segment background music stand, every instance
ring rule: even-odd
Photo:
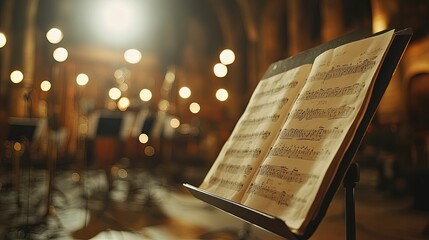
[[[193,196],[243,220],[285,238],[289,240],[302,240],[310,238],[317,228],[325,215],[332,200],[339,187],[343,183],[345,190],[346,233],[345,240],[356,240],[354,205],[354,188],[356,183],[359,179],[359,169],[353,162],[353,158],[356,153],[381,99],[404,52],[410,40],[412,33],[412,29],[404,29],[406,30],[396,31],[393,40],[375,81],[372,95],[367,109],[351,143],[339,165],[333,180],[329,187],[320,207],[316,215],[310,222],[302,235],[299,235],[292,232],[283,220],[232,201],[215,195],[203,190],[188,184],[183,184]],[[290,58],[272,64],[263,78],[264,79],[306,63],[312,63],[315,57],[324,51],[354,41],[371,36],[371,33],[352,33],[299,54]]]
[[[40,119],[32,118],[9,118],[9,127],[8,132],[7,141],[14,142],[20,142],[24,140],[31,141],[35,139],[39,139],[45,127],[45,121]]]
[[[135,122],[131,131],[131,136],[134,138],[138,138],[140,134],[145,134],[149,136],[152,134],[152,131],[156,122],[156,113],[153,112],[149,109],[142,109],[138,114],[136,118]]]
[[[30,143],[35,140],[40,138],[47,125],[46,119],[28,118],[15,118],[13,117],[8,119],[8,133],[6,141],[10,142],[14,153],[13,155],[13,159],[15,166],[16,175],[16,179],[15,183],[17,189],[19,189],[20,165],[20,156],[24,154],[29,153],[28,151]],[[18,143],[22,145],[20,149],[16,149],[14,144]]]
[[[89,121],[89,125],[88,138],[94,138],[100,136],[119,137],[120,139],[124,139],[129,136],[132,126],[134,119],[134,114],[126,112],[100,111],[95,111],[90,117]]]

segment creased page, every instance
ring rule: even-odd
[[[290,114],[280,132],[279,136],[262,164],[259,168],[244,197],[243,204],[283,219],[290,228],[299,233],[312,216],[308,215],[315,201],[316,195],[327,191],[320,186],[327,178],[329,183],[333,178],[326,175],[329,168],[336,168],[341,160],[339,150],[349,144],[350,140],[344,138],[356,129],[356,119],[361,119],[358,115],[365,103],[373,84],[374,76],[377,72],[392,39],[393,31],[384,34],[350,43],[324,52],[315,59],[311,73]],[[330,184],[323,184],[324,188]]]
[[[291,107],[307,78],[310,71],[311,65],[304,65],[260,81],[252,95],[248,105],[240,119],[237,123],[231,135],[220,152],[216,160],[200,187],[220,196],[236,201],[240,200],[255,171],[265,156],[268,150],[285,119]]]

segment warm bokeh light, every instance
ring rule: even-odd
[[[158,106],[159,110],[163,111],[167,111],[169,109],[170,105],[169,101],[164,99],[162,100],[158,103]]]
[[[13,146],[13,149],[17,152],[21,151],[22,150],[22,146],[21,143],[17,142],[15,142]]]
[[[0,48],[4,47],[6,45],[7,41],[7,40],[6,36],[2,33],[0,31]]]
[[[220,88],[222,89],[218,89],[216,92],[216,98],[220,101],[225,101],[227,100],[229,95],[228,96],[228,91],[226,89]]]
[[[175,78],[175,73],[170,71],[168,72],[167,72],[165,76],[165,80],[170,83],[174,82]]]
[[[235,60],[235,56],[234,52],[230,49],[226,49],[222,51],[219,56],[220,61],[222,64],[227,65],[232,64]]]
[[[119,86],[119,88],[122,92],[126,92],[127,91],[129,87],[127,83],[123,82],[125,83],[121,83]]]
[[[147,146],[146,148],[145,146],[144,152],[146,156],[151,156],[155,155],[155,148],[151,146]]]
[[[46,33],[46,37],[49,42],[53,44],[56,44],[60,42],[63,38],[63,34],[61,30],[57,28],[52,28]]]
[[[119,99],[118,104],[118,109],[122,111],[124,111],[130,106],[130,102],[129,98],[125,97],[123,97]]]
[[[148,142],[149,140],[149,138],[147,134],[142,133],[142,134],[139,135],[139,139],[138,137],[140,143],[144,144]]]
[[[186,99],[190,97],[191,95],[191,91],[188,87],[184,86],[185,87],[181,87],[179,90],[179,96],[183,98],[184,99]]]
[[[45,92],[50,90],[51,88],[51,83],[47,80],[45,80],[41,82],[40,86],[42,91],[46,91]]]
[[[54,59],[58,62],[64,62],[68,57],[68,52],[65,48],[61,47],[60,47],[56,49],[55,49],[53,53],[53,55]]]
[[[148,89],[142,89],[139,94],[139,96],[141,100],[146,102],[151,100],[152,98],[152,92]]]
[[[176,118],[172,118],[170,121],[170,126],[175,129],[179,127],[180,125],[180,120]]]
[[[76,83],[81,86],[82,86],[86,85],[89,81],[89,79],[88,75],[84,73],[80,73],[76,78]]]
[[[116,100],[120,98],[122,94],[120,90],[121,89],[119,89],[115,87],[114,87],[110,89],[108,94],[109,96],[112,100]]]
[[[10,75],[10,80],[14,83],[20,83],[23,79],[24,77],[22,72],[18,70],[13,71]]]
[[[129,73],[128,69],[124,68],[120,68],[120,69],[115,70],[114,74],[115,80],[116,78],[117,83],[122,83],[126,80],[125,79]]]
[[[80,181],[80,177],[79,173],[75,172],[71,174],[71,178],[73,182],[77,182]]]
[[[218,63],[213,67],[213,71],[215,75],[216,76],[220,78],[222,78],[226,76],[228,71],[227,67],[221,63]]]
[[[124,52],[124,58],[128,63],[135,64],[141,61],[142,55],[140,51],[136,49],[129,49]]]
[[[127,170],[122,168],[118,170],[118,176],[121,178],[127,178],[128,174],[128,172],[126,171]]]
[[[194,102],[190,104],[189,108],[191,112],[195,114],[199,112],[200,110],[201,109],[199,104],[195,102]]]

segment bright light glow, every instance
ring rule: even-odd
[[[0,48],[4,47],[6,45],[7,41],[6,36],[2,33],[0,31]]]
[[[148,89],[142,89],[139,94],[139,96],[141,100],[146,102],[151,100],[152,96],[152,92]]]
[[[195,102],[194,102],[190,104],[189,108],[191,112],[195,114],[199,112],[200,110],[201,109],[199,104]]]
[[[142,134],[139,135],[139,139],[138,137],[140,143],[144,144],[148,142],[149,138],[147,134],[142,133]]]
[[[118,109],[122,111],[125,111],[130,105],[130,101],[127,97],[123,97],[119,99],[118,104]]]
[[[110,89],[108,95],[109,93],[109,97],[113,100],[116,100],[120,98],[121,96],[121,92],[118,88],[114,87]]]
[[[216,76],[220,78],[222,78],[226,76],[228,71],[227,67],[221,63],[218,63],[213,67],[213,71],[215,75]]]
[[[126,46],[130,44],[130,40],[135,40],[147,31],[150,26],[151,12],[147,11],[152,6],[147,6],[146,1],[124,0],[104,0],[102,1],[87,1],[91,6],[87,8],[90,9],[92,21],[88,23],[91,24],[95,35],[101,40],[109,43],[118,44],[121,46]]]
[[[18,70],[13,71],[10,75],[10,79],[13,83],[17,83],[16,84],[21,82],[22,81],[24,77],[22,72]]]
[[[61,30],[57,28],[52,28],[47,32],[46,37],[47,39],[50,43],[55,44],[59,43],[63,38],[63,34]]]
[[[175,129],[179,127],[180,126],[180,122],[179,119],[175,118],[172,118],[170,121],[170,126]]]
[[[190,97],[191,95],[191,90],[187,87],[181,87],[179,90],[179,96],[183,98],[184,99],[186,99]]]
[[[110,1],[100,6],[101,14],[101,20],[105,23],[107,28],[116,33],[123,33],[127,30],[130,30],[134,16],[134,12],[132,6],[126,3],[130,2],[122,1]]]
[[[51,88],[51,83],[49,81],[45,80],[43,81],[42,81],[40,86],[42,91],[46,91],[45,92],[50,90]]]
[[[220,90],[219,88],[216,92],[216,98],[220,101],[226,101],[228,98],[228,91],[222,88]]]
[[[219,56],[220,61],[222,64],[227,65],[232,64],[235,60],[235,56],[234,52],[230,49],[226,49],[222,51]]]
[[[58,62],[64,62],[68,57],[68,52],[65,48],[61,47],[60,47],[56,49],[55,49],[53,53],[53,55],[54,59]]]
[[[76,78],[76,83],[81,86],[82,86],[86,85],[89,81],[89,79],[88,75],[87,75],[84,73],[80,73]]]
[[[124,58],[128,63],[135,64],[141,61],[142,56],[141,52],[136,49],[127,49],[124,54]]]

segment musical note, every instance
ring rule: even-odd
[[[331,129],[325,129],[324,127],[320,127],[317,129],[304,129],[290,128],[282,129],[279,135],[279,138],[284,139],[308,140],[313,141],[319,141],[323,139],[334,139],[340,137],[344,130],[342,129],[335,128]]]
[[[295,110],[292,114],[292,118],[301,121],[304,119],[306,120],[319,119],[317,118],[334,119],[345,118],[349,117],[355,108],[356,107],[351,107],[347,105],[344,105],[337,108],[333,108],[331,107],[326,109],[314,108],[299,109]]]
[[[298,159],[314,161],[317,159],[323,159],[330,155],[330,154],[329,150],[320,150],[314,149],[308,146],[303,146],[292,144],[293,145],[278,144],[278,145],[270,149],[269,153],[269,156],[285,157],[294,159]]]
[[[324,81],[341,77],[347,75],[358,73],[364,73],[371,69],[375,66],[377,62],[373,59],[375,59],[378,57],[374,55],[371,59],[366,59],[355,64],[343,65],[338,65],[334,67],[327,71],[321,71],[314,75],[309,78],[309,81],[319,81],[323,80]]]
[[[299,169],[294,168],[291,170],[284,166],[264,165],[260,166],[257,174],[261,176],[265,176],[280,179],[286,181],[284,182],[288,182],[301,183],[314,184],[315,182],[319,177],[318,175],[311,174],[305,173],[301,173],[297,170]]]
[[[362,90],[365,86],[364,82],[360,83],[354,83],[353,85],[342,87],[329,88],[325,89],[311,90],[305,92],[301,94],[300,95],[299,100],[310,100],[317,99],[330,98],[346,96],[355,95],[359,95]]]
[[[220,187],[229,189],[237,191],[240,191],[241,189],[244,185],[242,182],[234,181],[221,178],[216,178],[218,177],[211,176],[208,183],[217,185]]]

